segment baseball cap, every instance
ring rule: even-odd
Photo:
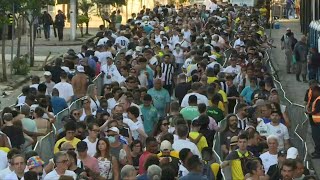
[[[285,30],[290,31],[291,31],[291,29],[289,27]]]
[[[230,146],[232,146],[237,145],[238,141],[238,136],[233,136],[230,141]]]
[[[45,71],[44,74],[44,76],[51,76],[52,75],[50,71]]]
[[[84,141],[80,141],[79,143],[78,141],[76,148],[78,152],[83,152],[87,150],[88,148],[87,143]]]
[[[38,156],[34,156],[30,157],[27,161],[27,165],[28,169],[36,168],[37,167],[42,166],[44,165],[44,161]]]
[[[298,151],[297,148],[293,147],[291,147],[287,150],[287,154],[286,159],[296,159],[298,155]]]
[[[77,71],[82,73],[85,72],[84,69],[84,67],[80,65],[78,66],[77,67]]]
[[[116,127],[112,127],[107,130],[108,131],[112,131],[117,133],[118,135],[119,133],[119,129]]]
[[[287,154],[285,150],[281,150],[278,152],[278,156],[285,156]]]
[[[160,149],[161,151],[168,150],[172,150],[172,146],[170,142],[167,140],[165,140],[161,142]]]

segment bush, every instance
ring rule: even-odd
[[[28,60],[29,57],[28,54],[18,57],[16,57],[13,59],[12,66],[14,73],[14,74],[19,75],[26,75],[28,74],[30,70]]]

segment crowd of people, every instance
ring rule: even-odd
[[[209,6],[195,4],[191,6],[157,5],[152,9],[145,8],[138,13],[134,13],[126,24],[117,24],[110,29],[101,25],[95,41],[82,46],[79,54],[70,48],[62,58],[57,58],[52,66],[46,66],[42,83],[40,77],[33,76],[30,86],[24,87],[15,108],[5,107],[1,113],[2,125],[0,140],[0,179],[9,180],[43,180],[81,179],[148,180],[192,180],[196,179],[207,180],[221,179],[228,176],[233,180],[284,179],[308,180],[315,179],[305,167],[297,149],[291,146],[289,134],[290,120],[285,106],[281,104],[278,92],[274,87],[273,80],[265,61],[266,49],[271,47],[260,20],[266,18],[265,5],[261,4],[257,8],[218,3],[212,0]],[[56,139],[53,149],[54,157],[45,163],[37,152],[32,150],[36,142],[53,129]],[[71,110],[69,115],[61,119],[54,118],[57,114],[79,99],[82,107]],[[103,83],[103,88],[99,89],[92,81],[97,76]],[[220,133],[220,144],[215,147],[213,138]],[[63,123],[63,128],[55,130],[54,124]],[[223,162],[219,162],[215,152],[222,152],[218,154]],[[220,122],[225,122],[226,126],[219,126]],[[315,108],[310,102],[307,97],[310,107]],[[231,57],[225,57],[228,51]]]

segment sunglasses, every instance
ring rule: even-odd
[[[79,113],[73,113],[74,116],[79,116],[81,114]]]

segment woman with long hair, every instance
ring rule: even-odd
[[[100,101],[99,101],[101,97],[98,95],[97,88],[95,84],[92,84],[88,86],[87,93],[88,98],[90,98],[90,107],[92,111],[92,112],[97,111],[100,107]]]
[[[160,119],[154,129],[153,136],[158,140],[156,141],[161,142],[160,140],[161,136],[167,133],[168,133],[170,123],[169,122],[167,119]]]
[[[136,170],[139,170],[139,161],[140,157],[143,152],[143,151],[142,147],[143,148],[142,144],[140,140],[134,140],[130,145],[130,150],[132,151],[130,151],[133,163],[133,167],[134,166]]]
[[[104,138],[100,138],[97,143],[96,149],[96,153],[94,157],[98,160],[98,163],[100,174],[101,177],[107,180],[111,180],[111,179],[115,180],[119,180],[120,179],[119,174],[119,165],[117,159],[113,156],[111,156],[109,149],[110,147],[108,139]]]

